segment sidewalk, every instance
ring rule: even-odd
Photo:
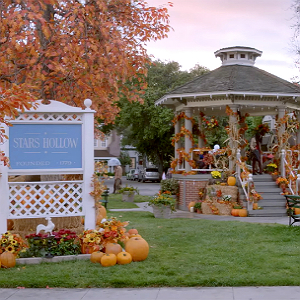
[[[97,300],[101,299],[108,300],[195,300],[269,300],[293,300],[300,299],[300,286],[291,287],[282,286],[280,287],[240,287],[194,288],[138,288],[134,289],[124,288],[125,289],[114,288],[100,289],[102,288],[80,289],[35,289],[0,289],[0,300],[25,300],[27,299],[34,300]]]

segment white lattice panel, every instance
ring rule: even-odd
[[[37,182],[15,183],[9,183],[9,218],[21,218],[53,216],[70,216],[83,215],[82,191],[83,181],[57,181],[55,182]]]
[[[82,120],[82,116],[81,114],[71,113],[22,113],[18,115],[18,116],[14,121],[14,122],[19,121],[40,121],[49,122],[54,121],[59,123],[60,122],[66,122],[70,121],[75,122],[81,122]]]

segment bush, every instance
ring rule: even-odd
[[[169,178],[171,179],[166,179],[161,181],[161,189],[160,189],[162,193],[169,191],[173,195],[175,195],[179,193],[179,185],[178,181],[174,178]]]

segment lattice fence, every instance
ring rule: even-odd
[[[53,216],[78,216],[83,215],[82,191],[83,181],[58,181],[56,182],[41,182],[9,183],[9,218],[14,219],[20,218],[45,217],[50,215]]]
[[[81,122],[82,120],[82,114],[66,113],[23,113],[19,115],[18,116],[14,122],[19,121],[47,121],[64,122],[68,121],[77,122]]]

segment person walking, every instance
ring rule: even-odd
[[[260,146],[261,142],[262,139],[260,134],[257,132],[254,137],[253,136],[250,142],[250,147],[252,154],[252,171],[253,175],[256,174],[256,165],[258,162],[259,170],[258,174],[262,174],[261,154],[261,150]]]
[[[114,174],[115,172],[114,179],[114,189],[113,194],[114,194],[121,188],[122,182],[121,177],[122,179],[122,167],[119,165],[118,165],[114,167]]]

